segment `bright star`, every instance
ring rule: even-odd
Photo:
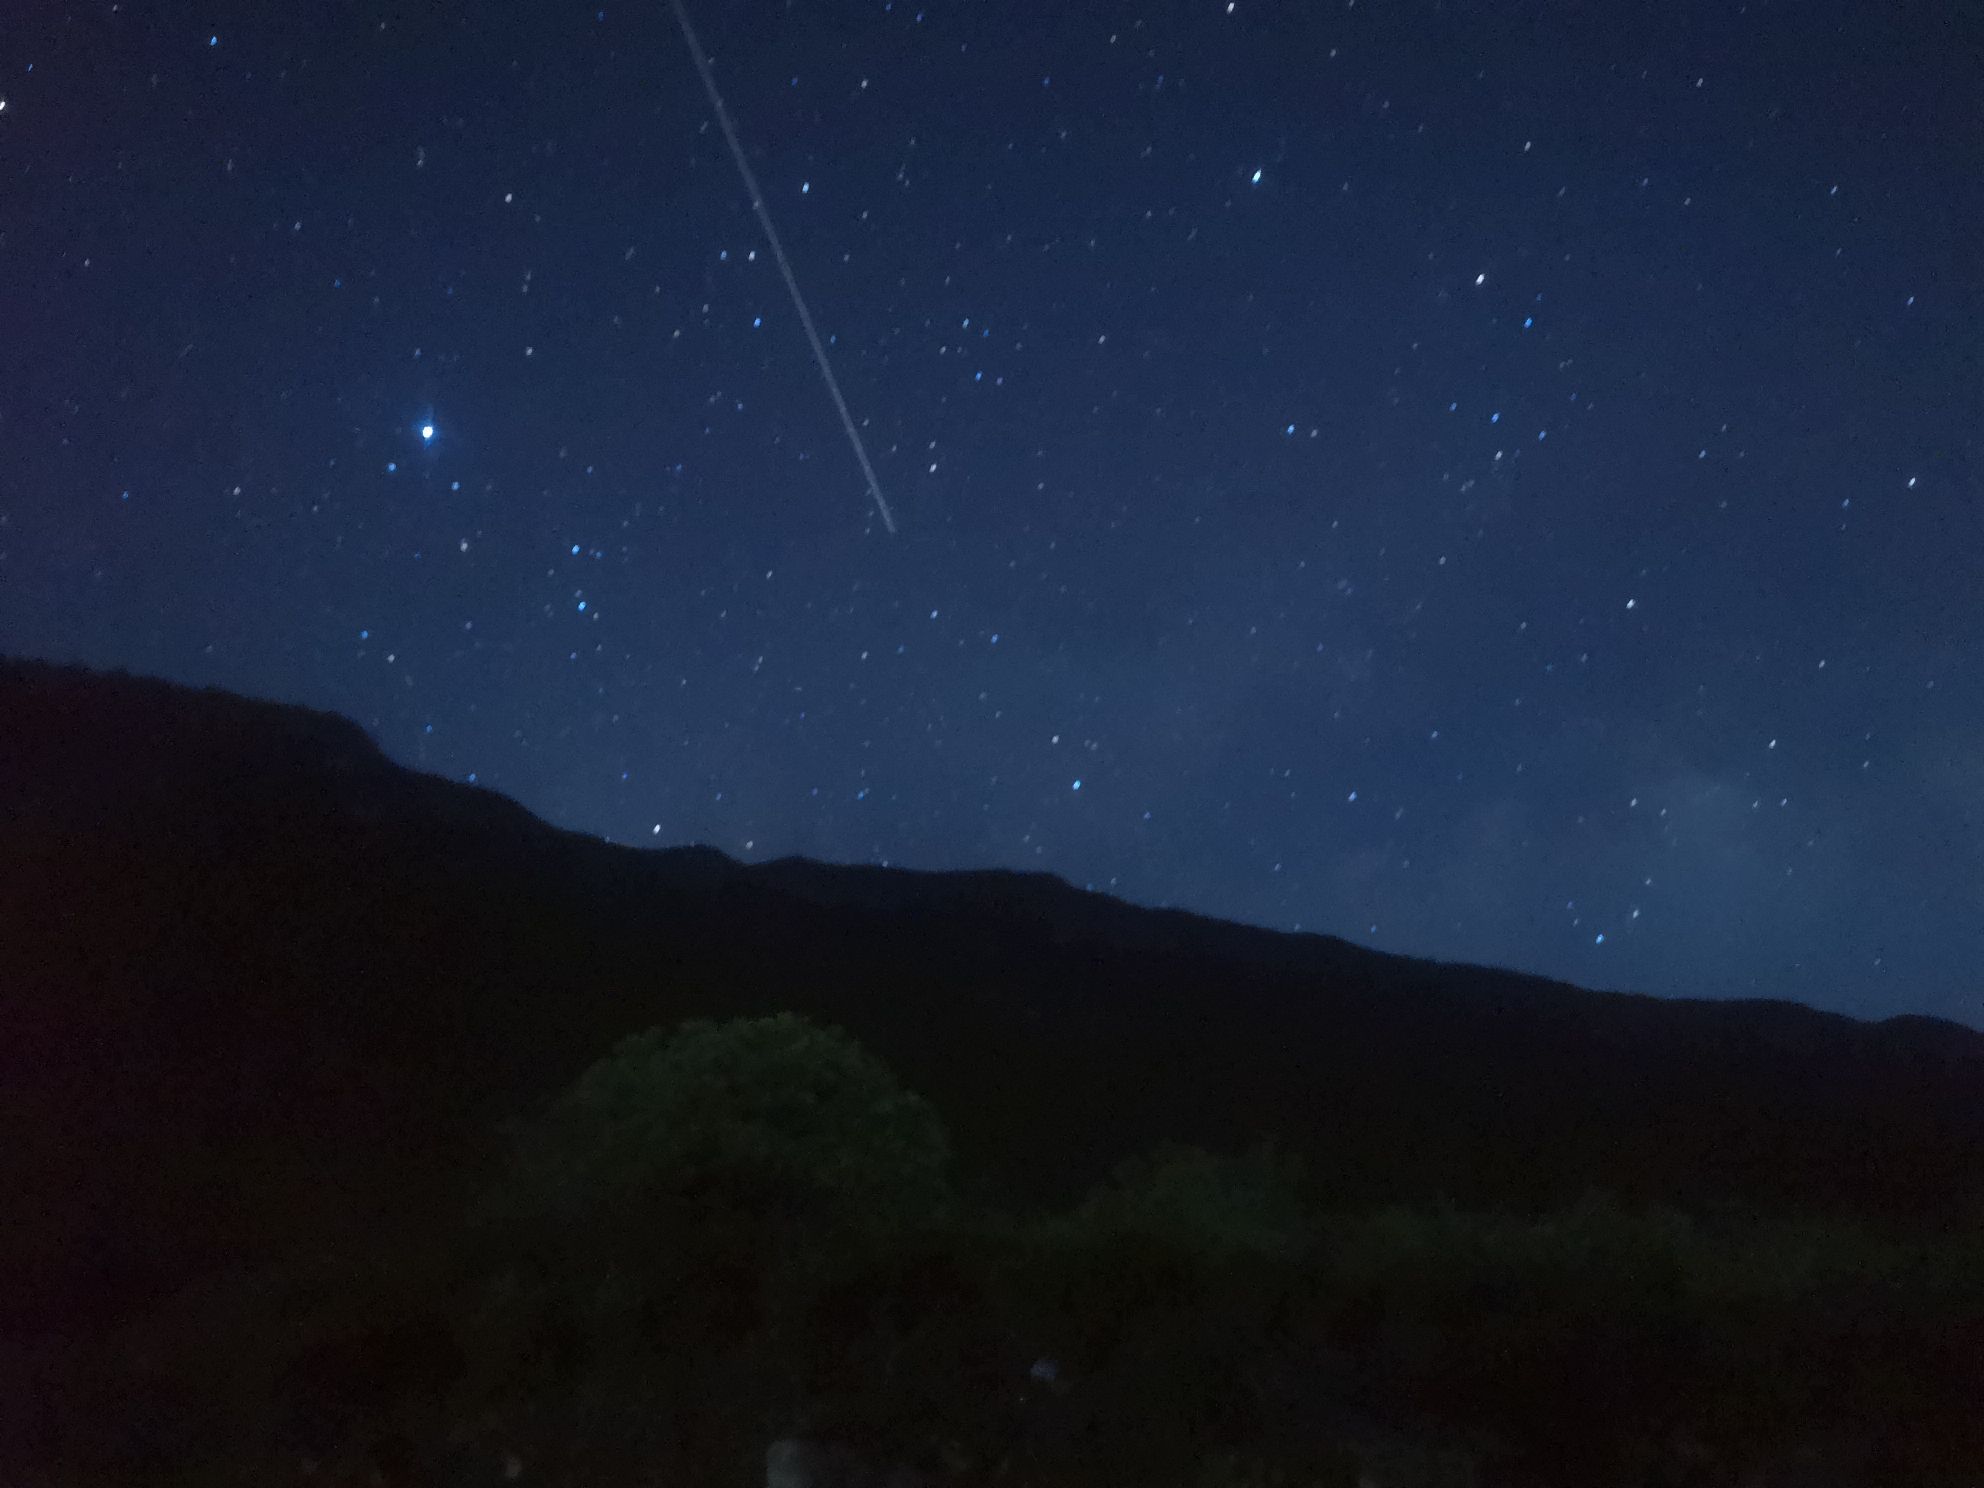
[[[435,434],[435,426],[431,423],[423,423],[420,427],[420,436],[425,443],[432,440]]]

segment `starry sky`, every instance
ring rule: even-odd
[[[552,822],[624,842],[937,868],[1037,868],[1132,900],[1655,994],[1785,997],[1866,1016],[1918,1011],[1984,1024],[1984,10],[1972,2],[1626,5],[1236,0],[687,0],[691,17],[860,439],[851,444],[669,4],[26,1],[0,32],[0,651],[161,675],[348,713],[397,761],[506,792]]]

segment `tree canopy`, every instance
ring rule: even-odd
[[[587,1070],[519,1142],[515,1196],[536,1220],[557,1225],[666,1233],[690,1224],[704,1233],[733,1222],[755,1228],[797,1226],[819,1231],[866,1231],[911,1223],[941,1211],[948,1198],[949,1142],[933,1110],[844,1032],[786,1014],[724,1022],[698,1020],[629,1037]]]

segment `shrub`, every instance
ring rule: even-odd
[[[1309,1231],[1301,1194],[1302,1174],[1299,1160],[1263,1145],[1240,1157],[1221,1156],[1196,1147],[1167,1145],[1118,1167],[1112,1184],[1093,1193],[1077,1212],[1076,1224],[1099,1233],[1130,1233],[1150,1237],[1211,1259],[1292,1254],[1301,1248]]]

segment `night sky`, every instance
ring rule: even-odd
[[[1134,900],[1657,994],[1786,997],[1869,1016],[1916,1011],[1984,1021],[1984,15],[1975,4],[1622,5],[688,0],[692,18],[898,530],[886,527],[667,3],[24,3],[0,27],[0,650],[161,675],[348,713],[398,761],[505,792],[554,823],[628,842],[936,868],[1036,868]]]

